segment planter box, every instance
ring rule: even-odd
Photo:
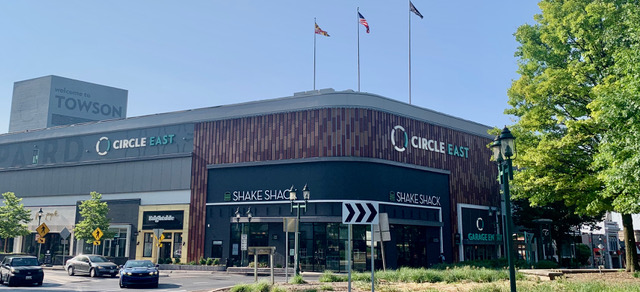
[[[201,271],[226,271],[226,267],[224,266],[217,266],[195,265],[184,265],[164,264],[160,264],[159,267],[160,270],[180,270]]]

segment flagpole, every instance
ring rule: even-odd
[[[315,28],[317,25],[316,19],[314,16],[314,48],[313,53],[314,51],[313,60],[314,69],[313,76],[313,89],[315,92],[316,88],[316,37],[317,33],[315,32]]]
[[[408,9],[408,61],[408,88],[409,100],[409,104],[411,104],[411,93],[412,89],[411,82],[411,53],[411,9]],[[409,1],[409,8],[410,6],[410,0]]]
[[[358,31],[357,32],[358,37],[357,38],[357,70],[358,88],[358,92],[360,92],[360,60],[359,41],[359,29],[360,25],[359,20],[359,7],[357,7],[357,13],[356,17],[357,19],[357,23],[356,21]]]

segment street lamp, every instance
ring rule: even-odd
[[[244,223],[242,223],[241,227],[240,224],[241,216],[240,211],[238,206],[235,212],[236,223],[237,222],[238,223],[239,231],[239,238],[241,246],[241,251],[240,249],[241,256],[241,260],[240,265],[242,266],[244,263],[244,250],[242,250],[242,232],[244,232]],[[247,217],[247,220],[250,224],[252,217],[251,211],[250,209],[252,208],[249,207],[246,213]],[[247,246],[249,245],[248,241],[249,237],[247,234]],[[250,235],[250,225],[248,226],[249,232]]]
[[[506,126],[505,126],[500,135],[496,137],[491,146],[493,153],[493,157],[497,163],[499,172],[500,182],[502,185],[505,198],[506,234],[506,242],[507,246],[506,251],[509,266],[510,284],[511,292],[516,292],[516,283],[514,262],[515,258],[513,246],[513,232],[511,208],[509,188],[509,180],[513,180],[513,174],[512,159],[516,158],[515,138]]]
[[[43,211],[41,207],[40,210],[38,212],[38,226],[40,226],[41,222],[41,218],[43,214]],[[38,253],[38,262],[40,259],[40,255],[41,251],[42,243],[39,244]]]
[[[300,209],[303,208],[306,214],[306,208],[308,201],[310,198],[310,191],[306,183],[302,190],[303,194],[304,202],[297,201],[297,191],[292,184],[291,188],[287,190],[289,193],[289,197],[291,205],[291,213],[295,207],[297,210],[297,216],[295,237],[294,241],[295,241],[295,256],[294,263],[295,261],[294,270],[295,275],[299,275],[300,271],[299,270],[300,266],[299,251],[299,236],[300,214]]]

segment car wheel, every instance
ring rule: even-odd
[[[0,284],[1,286],[4,282],[3,277],[1,272],[0,274]]]
[[[12,282],[12,279],[9,275],[7,278],[7,285],[9,286],[13,286],[15,284],[13,280]]]
[[[119,281],[119,282],[119,283],[120,288],[124,288],[127,286],[123,285],[122,280]]]
[[[97,276],[96,271],[96,270],[92,268],[90,271],[90,277],[95,277]]]
[[[73,266],[70,266],[67,271],[68,271],[68,275],[70,276],[74,276],[75,274],[75,272]]]

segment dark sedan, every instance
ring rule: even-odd
[[[121,288],[137,285],[147,285],[156,288],[158,287],[159,279],[159,273],[158,266],[153,264],[150,260],[130,260],[125,263],[120,270],[120,279],[119,284]]]
[[[93,277],[108,275],[112,277],[116,277],[118,270],[116,263],[111,262],[104,257],[99,255],[79,255],[69,260],[68,259],[65,265],[65,268],[70,276],[78,274],[87,274]]]
[[[0,284],[6,283],[10,286],[21,284],[35,284],[39,286],[43,284],[44,275],[43,270],[36,257],[30,256],[6,256],[0,265]]]

